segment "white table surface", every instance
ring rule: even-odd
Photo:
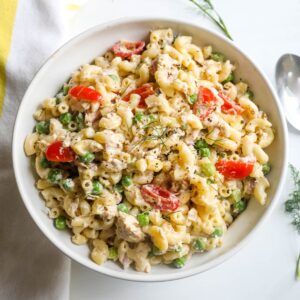
[[[93,299],[127,300],[136,299],[166,299],[171,296],[172,300],[183,299],[241,299],[245,300],[262,299],[280,300],[285,299],[300,299],[300,281],[296,282],[294,278],[296,259],[300,249],[300,238],[290,224],[290,218],[284,212],[283,203],[291,187],[291,182],[287,179],[286,188],[279,203],[271,216],[246,247],[233,257],[214,269],[192,277],[171,282],[157,283],[138,283],[114,279],[94,272],[76,263],[72,263],[70,291],[70,300]],[[300,0],[225,0],[213,0],[215,5],[226,22],[235,41],[265,72],[274,84],[274,70],[277,59],[283,54],[289,52],[300,54]],[[204,26],[217,30],[217,28],[192,5],[186,0],[89,0],[73,20],[70,29],[70,35],[72,36],[94,25],[114,19],[126,16],[167,16],[196,21]],[[290,154],[289,161],[300,169],[300,135],[289,126],[289,146]]]

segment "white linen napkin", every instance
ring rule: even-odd
[[[5,300],[24,299],[22,300],[49,299],[69,299],[70,261],[47,240],[32,221],[19,195],[13,173],[11,157],[11,144],[14,122],[19,104],[30,81],[43,62],[61,43],[65,32],[65,23],[61,1],[41,0],[8,0],[16,2],[16,14],[14,19],[10,51],[6,62],[0,55],[0,64],[5,64],[6,76],[4,104],[2,114],[0,118],[0,299]],[[11,13],[9,5],[3,2],[0,7],[7,7],[7,14]],[[3,45],[0,44],[0,52]]]

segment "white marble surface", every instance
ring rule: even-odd
[[[71,300],[92,299],[128,300],[133,299],[165,299],[171,296],[173,300],[182,299],[241,299],[245,300],[262,299],[280,300],[285,299],[300,299],[300,281],[295,281],[294,276],[296,259],[300,249],[300,238],[289,224],[290,218],[283,212],[283,203],[291,187],[289,179],[280,202],[269,219],[253,238],[248,245],[232,258],[216,268],[207,272],[189,278],[171,282],[157,283],[141,283],[122,281],[98,274],[72,262],[70,293]],[[276,60],[284,53],[289,52],[300,54],[300,0],[251,0],[246,1],[234,0],[214,0],[215,5],[226,22],[235,41],[266,73],[274,84],[274,72]],[[89,0],[87,4],[78,14],[71,24],[70,35],[72,36],[93,25],[110,20],[126,16],[170,16],[197,21],[204,26],[218,30],[215,26],[209,21],[187,0]],[[300,135],[289,126],[289,140],[290,156],[289,161],[300,168]]]

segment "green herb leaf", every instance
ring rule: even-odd
[[[296,271],[296,280],[300,280],[300,253],[297,260]]]
[[[189,0],[195,5],[206,15],[220,28],[229,39],[233,40],[223,20],[219,14],[218,14],[210,0],[204,0],[201,2],[200,2],[197,0]]]
[[[285,203],[285,211],[292,216],[292,223],[295,227],[299,234],[300,234],[300,174],[298,170],[291,164],[289,165],[294,184],[294,191],[290,192],[288,200]]]
[[[296,279],[299,280],[300,280],[300,253],[297,260],[296,271]]]
[[[146,131],[146,133],[144,133],[136,144],[136,147],[147,141],[154,140],[159,141],[159,145],[165,146],[165,141],[167,138],[168,133],[170,129],[162,126],[159,120],[155,119],[154,120],[154,121],[149,120],[151,121],[149,123],[142,127],[142,129]],[[154,115],[150,115],[149,117],[150,117]]]

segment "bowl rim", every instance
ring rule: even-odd
[[[251,58],[233,42],[219,33],[198,24],[194,21],[188,21],[171,17],[155,17],[144,16],[140,17],[130,17],[120,18],[96,25],[87,29],[70,39],[62,45],[44,61],[42,65],[35,74],[28,87],[21,101],[15,121],[12,142],[12,154],[13,166],[16,182],[23,202],[27,210],[37,226],[54,246],[70,258],[84,266],[96,272],[104,274],[115,278],[132,281],[145,282],[160,282],[174,280],[184,278],[204,272],[215,267],[224,262],[243,248],[267,219],[272,212],[279,199],[287,173],[288,143],[288,135],[287,126],[281,105],[277,95],[270,81],[265,74]],[[38,214],[35,210],[31,200],[25,197],[25,190],[19,168],[16,163],[16,159],[20,142],[16,137],[17,135],[16,130],[21,119],[21,112],[24,111],[25,100],[30,92],[33,83],[39,79],[39,75],[58,54],[65,51],[65,48],[69,47],[79,39],[96,32],[105,30],[106,28],[118,26],[123,24],[145,22],[160,22],[160,21],[195,27],[220,40],[224,43],[229,45],[249,60],[256,71],[260,74],[268,88],[278,109],[278,124],[282,127],[283,155],[282,173],[273,198],[263,214],[252,230],[231,249],[210,261],[188,270],[183,270],[179,273],[159,274],[152,275],[151,273],[146,275],[137,273],[135,274],[127,273],[120,269],[120,271],[99,268],[98,264],[94,266],[86,264],[80,254],[73,254],[66,245],[57,239],[55,235],[51,234],[46,225],[43,225],[38,219]]]

